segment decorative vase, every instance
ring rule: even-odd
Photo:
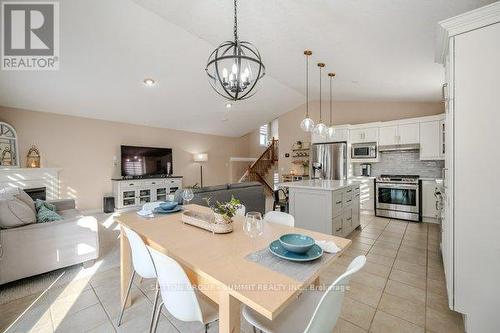
[[[214,213],[215,221],[215,223],[220,224],[232,224],[233,221],[231,217],[226,216],[228,215],[217,214],[219,213]]]

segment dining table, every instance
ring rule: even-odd
[[[233,217],[233,232],[225,234],[215,234],[204,229],[182,222],[182,212],[161,215],[156,213],[153,217],[139,216],[135,210],[117,214],[115,219],[121,226],[125,226],[136,232],[148,246],[174,259],[182,266],[193,285],[201,292],[218,305],[219,313],[219,333],[240,333],[241,304],[246,305],[270,320],[275,318],[306,289],[314,285],[319,286],[319,275],[331,265],[352,242],[348,239],[264,221],[263,234],[255,240],[244,233],[243,226],[246,217],[237,215]],[[254,261],[248,259],[248,255],[257,251],[266,249],[271,242],[288,233],[304,234],[318,240],[333,241],[341,250],[333,255],[325,256],[321,262],[305,280],[297,279]],[[120,228],[121,301],[125,300],[128,281],[132,272],[132,267],[130,247],[123,228]],[[197,205],[184,205],[183,210],[193,210],[204,213],[210,212],[210,208]],[[131,306],[131,298],[128,298],[126,307]]]

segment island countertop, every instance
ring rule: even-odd
[[[356,185],[360,184],[360,182],[355,180],[325,180],[316,179],[312,180],[304,180],[300,181],[279,183],[278,185],[283,187],[294,188],[312,189],[317,190],[329,191],[333,191],[344,188],[349,186]]]

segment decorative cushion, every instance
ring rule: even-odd
[[[36,216],[32,209],[27,204],[20,200],[16,198],[4,198],[0,200],[0,228],[12,228],[21,226],[29,224],[36,222]]]
[[[42,205],[38,210],[36,218],[37,219],[37,223],[42,223],[56,221],[64,219],[59,215],[59,214],[45,206],[46,205]]]
[[[56,206],[52,204],[42,200],[38,199],[35,201],[35,205],[37,212],[42,207],[44,207],[50,210],[55,212],[56,210]]]
[[[22,201],[28,205],[32,210],[36,215],[36,210],[34,201],[33,200],[24,190],[20,189],[19,188],[19,193],[14,195],[14,197]]]

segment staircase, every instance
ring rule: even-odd
[[[269,171],[275,164],[278,160],[278,140],[273,139],[267,148],[262,154],[247,170],[244,174],[239,181],[240,182],[258,181],[263,185],[266,193],[267,194],[272,196],[274,192],[274,189],[273,185],[268,183],[266,176]]]

